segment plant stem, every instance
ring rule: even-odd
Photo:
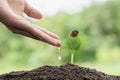
[[[71,52],[71,64],[73,64],[74,60],[74,54],[75,53]]]

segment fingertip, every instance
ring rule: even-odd
[[[54,46],[61,47],[61,42],[58,40],[56,41]]]
[[[58,42],[57,46],[60,47],[61,47],[61,42]]]
[[[32,10],[30,14],[29,12],[29,16],[37,19],[41,19],[43,17],[41,12],[39,10],[35,9],[33,9],[33,12]]]
[[[32,16],[37,19],[41,19],[43,17],[41,12],[40,11],[36,11],[36,15]]]

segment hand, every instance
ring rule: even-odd
[[[22,35],[30,37],[34,39],[43,41],[50,44],[54,46],[56,46],[60,47],[61,45],[61,43],[58,36],[55,34],[46,30],[45,29],[34,24],[29,22],[30,21],[28,21],[23,17],[23,13],[25,13],[29,16],[37,19],[41,19],[42,17],[41,13],[37,10],[29,5],[26,1],[27,0],[0,0],[0,20],[3,24],[7,26],[7,28],[13,32],[13,33],[18,34],[22,34]]]

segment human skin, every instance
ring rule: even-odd
[[[30,37],[34,39],[39,40],[45,42],[54,46],[60,47],[61,46],[61,42],[58,36],[55,34],[35,24],[31,23],[24,18],[23,13],[27,14],[30,17],[38,19],[41,19],[42,17],[41,13],[36,9],[29,5],[26,1],[27,0],[0,0],[0,22],[1,22],[10,30],[14,33],[16,34],[20,34],[25,36]]]

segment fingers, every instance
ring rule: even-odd
[[[43,32],[51,37],[58,39],[60,39],[58,38],[60,37],[55,34],[49,31],[48,31],[45,29],[34,24],[34,26]]]
[[[39,12],[41,11],[39,11],[33,7],[31,6],[25,1],[25,6],[24,11],[28,16],[38,19],[42,18],[42,14]]]
[[[46,29],[40,27],[34,24],[33,24],[36,29],[38,29],[39,32],[41,32],[42,38],[42,40],[46,42],[54,45],[55,46],[56,46],[60,47],[61,45],[61,43],[58,36],[55,34],[46,30]]]
[[[43,41],[50,44],[54,46],[56,46],[60,47],[61,45],[61,44],[60,40],[52,37],[47,34],[46,34],[43,32],[41,32],[42,34],[41,33],[42,37],[42,41]]]
[[[41,40],[54,46],[56,46],[60,47],[61,45],[61,43],[58,36],[53,33],[46,30],[37,26],[38,25],[32,24],[32,26],[34,29],[33,28],[34,32],[33,30],[34,34],[32,35],[35,35],[37,37]]]
[[[17,29],[13,29],[15,30],[10,30],[14,33],[17,34],[21,34],[28,37],[32,38],[36,39],[38,39],[34,37],[34,36],[27,32],[23,30]]]
[[[61,43],[57,35],[54,34],[42,28],[40,28],[34,24],[30,23],[27,21],[23,20],[19,20],[19,23],[18,21],[14,23],[16,23],[14,26],[15,30],[14,28],[15,31],[12,31],[15,33],[24,35],[32,38],[38,40],[45,42],[54,46],[60,47],[61,45]]]

